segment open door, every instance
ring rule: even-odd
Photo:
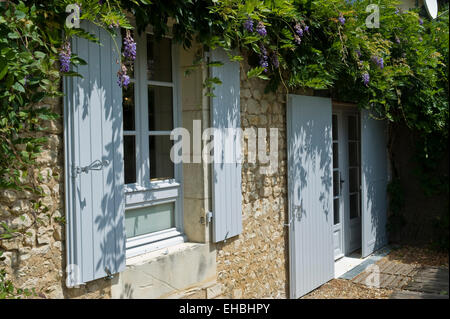
[[[327,98],[295,95],[288,95],[287,112],[288,158],[288,198],[289,220],[290,298],[298,298],[334,278],[334,254],[332,233],[333,215],[332,203],[333,181],[332,148],[332,114],[331,99]]]
[[[388,174],[387,139],[386,122],[372,118],[369,110],[361,110],[361,168],[362,182],[361,186],[362,210],[362,257],[365,257],[387,244],[386,222],[387,220],[387,190]]]

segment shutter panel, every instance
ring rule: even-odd
[[[211,68],[211,76],[219,78],[223,84],[215,86],[214,95],[211,100],[211,117],[214,130],[214,161],[212,165],[213,173],[212,193],[213,215],[213,242],[219,242],[240,234],[242,229],[241,161],[240,163],[241,149],[240,118],[240,67],[238,62],[231,62],[223,49],[217,49],[211,52],[211,61],[222,61],[223,66]]]
[[[72,50],[89,64],[73,68],[84,77],[68,77],[64,79],[65,102],[64,108],[66,219],[67,285],[71,287],[102,277],[119,272],[125,268],[124,192],[123,172],[122,101],[122,90],[117,86],[118,54],[114,42],[110,34],[92,24],[82,24],[83,29],[100,38],[101,45],[79,38],[72,38]],[[85,168],[93,163],[92,169],[81,172],[76,168]],[[121,39],[117,35],[116,42],[120,51]]]
[[[332,191],[332,106],[331,99],[319,97],[294,95],[289,94],[287,101],[288,174],[289,241],[290,276],[290,298],[298,298],[334,278],[334,251],[332,225],[333,220]]]
[[[387,193],[388,166],[386,135],[386,125],[385,121],[371,119],[369,110],[361,110],[361,160],[362,190],[361,195],[362,205],[362,257],[365,257],[387,244],[386,222],[387,218]]]

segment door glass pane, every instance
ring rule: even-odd
[[[339,157],[338,150],[338,143],[333,143],[333,168],[338,168],[339,166],[338,155]]]
[[[126,131],[134,131],[135,129],[135,108],[134,87],[134,83],[130,83],[126,89],[124,87],[123,92],[123,129]]]
[[[352,219],[358,217],[359,217],[359,193],[354,194],[350,195],[350,219]]]
[[[332,138],[333,140],[337,140],[338,138],[338,128],[337,119],[337,115],[333,114],[332,117]]]
[[[338,199],[334,199],[333,204],[333,215],[334,225],[338,224],[340,222],[339,209],[339,199],[337,198]]]
[[[167,38],[163,38],[156,41],[154,36],[150,35],[147,35],[147,74],[148,80],[158,81],[165,82],[172,82],[172,69],[171,40]]]
[[[174,203],[167,203],[154,206],[129,210],[125,211],[125,229],[127,238],[131,238],[137,236],[159,231],[166,229],[173,228],[175,223],[174,218]]]
[[[169,135],[165,135],[161,136],[149,136],[150,160],[150,176],[151,180],[166,179],[170,179],[174,178],[174,164],[170,158],[170,151],[173,145],[173,141],[171,140]]]
[[[148,101],[149,127],[149,131],[169,131],[173,129],[173,100],[172,89],[171,87],[149,86],[148,89]]]
[[[357,127],[357,117],[353,115],[349,115],[351,116],[348,116],[348,139],[351,140],[358,140]]]
[[[333,171],[333,196],[339,196],[339,172],[337,171]]]
[[[358,184],[358,168],[350,168],[349,171],[349,190],[351,193],[360,191],[358,189],[359,182]]]
[[[350,142],[348,143],[349,151],[349,166],[358,166],[359,162],[358,157],[358,142]]]
[[[135,136],[124,136],[124,168],[125,184],[136,183],[136,145]]]

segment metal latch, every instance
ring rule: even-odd
[[[208,222],[208,224],[212,222],[213,215],[212,212],[208,211],[205,215],[205,217],[200,217],[200,223],[205,225],[205,220],[207,224]]]
[[[74,176],[76,176],[82,173],[87,173],[91,170],[100,170],[104,167],[110,164],[108,160],[99,161],[101,160],[95,160],[95,161],[90,164],[90,165],[82,167],[76,166],[73,168],[73,172]]]

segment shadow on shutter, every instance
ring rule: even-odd
[[[64,81],[65,102],[64,107],[65,163],[66,216],[67,286],[71,287],[119,272],[125,268],[124,192],[123,175],[122,116],[122,91],[117,85],[118,53],[111,35],[92,24],[82,24],[82,28],[97,36],[103,45],[99,45],[77,37],[72,40],[72,50],[89,64],[74,69],[84,77],[66,77]],[[116,41],[120,51],[121,40],[119,35]]]
[[[222,61],[223,66],[211,68],[211,77],[218,77],[223,84],[215,86],[214,95],[211,99],[211,118],[214,131],[214,163],[212,164],[213,174],[212,190],[213,196],[213,242],[219,242],[240,234],[242,230],[242,213],[241,168],[240,158],[241,154],[240,113],[240,70],[239,63],[230,61],[225,51],[221,49],[217,49],[211,52],[211,61]]]
[[[386,224],[387,218],[387,192],[388,164],[386,137],[386,121],[371,119],[369,110],[361,110],[361,169],[362,181],[361,185],[362,189],[361,195],[362,205],[362,257],[365,257],[387,244]]]

